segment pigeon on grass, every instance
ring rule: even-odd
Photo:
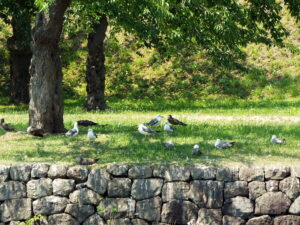
[[[98,137],[97,136],[93,131],[94,130],[90,128],[89,130],[88,128],[88,131],[87,136],[89,140],[94,140]]]
[[[65,133],[65,136],[74,136],[78,135],[79,131],[78,127],[78,123],[76,122],[75,121],[74,126],[72,129]]]
[[[146,135],[148,135],[154,133],[158,133],[161,131],[156,131],[151,129],[151,128],[148,127],[143,124],[141,124],[138,126],[138,130],[141,134]]]
[[[168,142],[167,141],[165,145],[167,149],[168,147],[169,149],[174,148],[174,144],[170,139]]]
[[[277,138],[277,136],[276,135],[272,135],[271,140],[270,139],[271,143],[279,144],[283,144],[286,140],[285,139]]]
[[[232,147],[234,144],[235,146],[235,142],[230,142],[222,141],[219,139],[217,139],[215,143],[215,147],[219,149],[224,149]]]
[[[179,125],[186,126],[188,125],[184,123],[173,117],[171,116],[173,115],[169,115],[168,118],[168,122],[172,124],[173,125]]]
[[[167,132],[172,132],[176,129],[175,128],[171,126],[169,122],[166,122],[164,126],[164,130]]]
[[[200,151],[200,146],[197,144],[196,144],[193,146],[192,155],[197,155],[202,154],[201,149]]]
[[[156,126],[160,124],[162,120],[163,116],[159,115],[158,116],[147,123],[144,123],[144,125],[149,126]]]

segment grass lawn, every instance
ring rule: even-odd
[[[25,162],[41,162],[74,164],[76,156],[93,157],[99,159],[98,165],[115,162],[130,163],[168,163],[218,165],[235,165],[239,164],[248,165],[285,164],[285,165],[298,164],[300,160],[300,100],[264,101],[226,100],[217,100],[189,101],[179,100],[175,102],[165,101],[161,102],[149,101],[117,101],[111,98],[109,104],[113,108],[108,112],[86,112],[81,108],[82,101],[66,101],[64,121],[67,129],[71,128],[74,121],[81,119],[88,119],[108,126],[94,128],[99,138],[94,142],[88,141],[86,136],[88,128],[80,128],[80,134],[75,137],[66,137],[62,135],[49,135],[44,138],[40,138],[18,133],[6,133],[0,129],[0,163],[5,164]],[[164,132],[145,137],[137,132],[137,124],[147,122],[158,114],[165,115],[171,114],[190,125],[183,127],[178,127],[171,135]],[[0,105],[0,117],[4,117],[6,121],[12,124],[20,131],[25,131],[27,127],[28,116],[26,107],[7,105]],[[218,150],[213,147],[216,139],[237,141],[237,145],[231,149],[223,150]],[[288,143],[281,145],[275,145],[270,143],[271,134],[286,138]],[[197,142],[200,146],[204,155],[196,156],[191,155],[192,148]],[[175,145],[175,149],[166,149],[164,143],[171,139]],[[156,128],[163,131],[162,124]]]

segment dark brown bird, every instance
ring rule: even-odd
[[[91,126],[95,126],[99,125],[99,124],[89,120],[78,120],[77,122],[79,127],[80,126],[86,126],[84,127]]]
[[[5,124],[4,118],[1,118],[0,122],[0,126],[6,131],[15,131],[15,130],[10,124],[6,123]]]
[[[77,163],[81,165],[90,165],[94,164],[99,160],[97,159],[89,158],[85,158],[80,156],[76,158]]]
[[[34,136],[40,137],[44,137],[45,132],[44,131],[44,130],[39,128],[35,128],[30,126],[30,127],[27,128],[27,133]]]
[[[179,125],[186,126],[188,125],[184,123],[175,118],[172,117],[172,115],[169,115],[168,118],[168,122],[172,124],[173,125]]]

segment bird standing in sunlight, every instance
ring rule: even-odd
[[[88,131],[87,136],[89,140],[94,140],[98,137],[97,136],[93,131],[93,129],[88,129]]]
[[[146,123],[143,125],[150,126],[156,126],[160,124],[162,120],[163,116],[159,115],[158,116],[147,123]]]
[[[65,133],[65,136],[74,136],[78,135],[79,131],[78,127],[78,123],[76,122],[75,121],[74,125],[73,129],[72,129]]]

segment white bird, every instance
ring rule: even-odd
[[[168,132],[172,132],[176,129],[169,124],[171,123],[166,122],[164,126],[164,130]]]
[[[158,116],[147,123],[144,123],[144,125],[151,126],[155,126],[160,124],[163,117],[164,116],[159,115]]]
[[[219,139],[217,139],[215,143],[215,147],[219,149],[223,149],[232,147],[235,143],[236,142],[230,142],[222,141]]]
[[[192,153],[193,155],[202,154],[201,149],[200,151],[200,146],[197,144],[196,143],[193,147]]]
[[[78,135],[79,131],[78,127],[78,123],[76,122],[75,121],[74,125],[73,129],[72,129],[65,133],[65,136],[74,136]]]
[[[138,126],[138,130],[141,134],[146,135],[148,135],[152,133],[158,133],[159,131],[152,130],[152,129],[147,127],[143,124],[141,124]]]
[[[89,140],[94,140],[98,137],[97,136],[93,131],[93,129],[88,129],[88,131],[87,136]]]
[[[285,139],[277,138],[277,136],[276,135],[272,135],[271,140],[270,139],[271,143],[280,144],[284,143],[285,141]]]
[[[170,140],[167,142],[166,142],[165,146],[168,148],[173,148],[174,147],[174,143]]]

